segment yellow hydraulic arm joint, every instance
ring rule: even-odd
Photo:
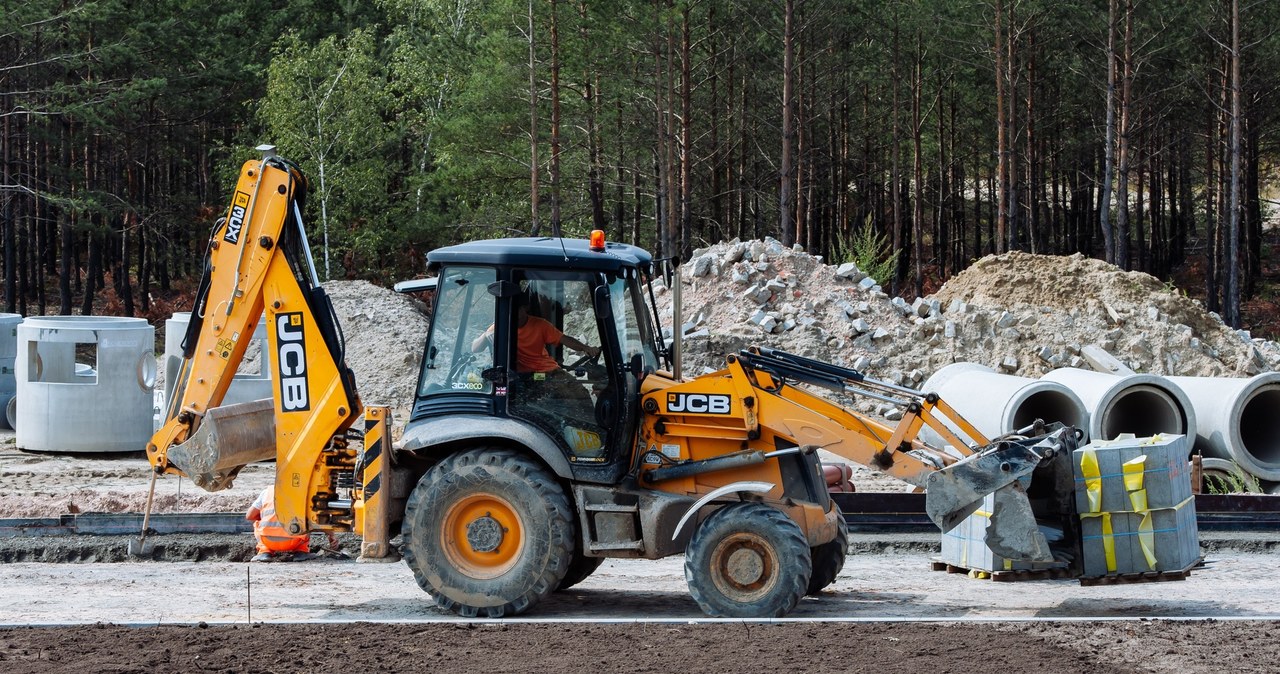
[[[332,308],[316,277],[300,215],[307,181],[299,169],[264,146],[264,158],[243,163],[231,205],[210,236],[205,272],[184,345],[184,356],[165,421],[146,448],[148,458],[156,472],[185,475],[210,492],[225,488],[243,466],[254,461],[276,458],[276,506],[278,519],[291,533],[300,534],[312,528],[338,528],[327,504],[336,502],[322,455],[342,453],[346,431],[363,411],[343,356]],[[273,399],[222,407],[222,402],[263,312],[266,317],[273,385]]]

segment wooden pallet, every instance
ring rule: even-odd
[[[1140,583],[1178,581],[1185,580],[1194,568],[1203,566],[1204,560],[1202,556],[1183,569],[1166,571],[1155,571],[1125,574],[1114,574],[1101,576],[1083,577],[1079,578],[1080,586],[1114,585]]]
[[[995,582],[1012,582],[1042,580],[1054,580],[1074,577],[1069,568],[1060,567],[1035,569],[1006,570],[988,571],[980,569],[972,569],[935,560],[931,562],[932,571],[944,571],[951,574],[966,574],[972,577],[977,573],[984,574],[982,578],[987,578]]]

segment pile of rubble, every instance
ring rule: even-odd
[[[405,295],[362,281],[329,281],[323,286],[331,299],[346,341],[346,362],[354,372],[358,390],[365,404],[383,404],[391,406],[398,420],[393,426],[402,426],[407,412],[413,403],[421,359],[430,323],[422,303]]]
[[[1280,367],[1280,346],[1228,328],[1217,315],[1146,273],[1131,272],[1079,255],[1064,257],[1011,253],[983,258],[943,286],[937,294],[910,301],[888,295],[876,279],[868,278],[854,264],[826,265],[821,258],[767,239],[760,241],[731,241],[700,250],[682,268],[686,372],[692,374],[721,368],[724,355],[751,345],[765,345],[855,368],[871,376],[905,386],[918,386],[934,371],[952,362],[977,362],[1007,373],[1036,377],[1059,367],[1088,367],[1080,351],[1087,346],[1100,347],[1136,371],[1165,375],[1204,376],[1246,376]],[[664,323],[671,323],[671,293],[659,288],[659,308]]]

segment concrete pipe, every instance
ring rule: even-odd
[[[151,411],[156,372],[154,328],[142,318],[86,316],[46,316],[28,318],[17,327],[18,353],[16,360],[17,397],[21,402],[16,407],[16,444],[21,450],[57,452],[118,452],[143,450],[152,435]]]
[[[1138,437],[1145,437],[1161,434],[1191,435],[1195,433],[1197,416],[1185,392],[1169,379],[1149,374],[1134,374],[1121,376],[1074,368],[1061,368],[1048,373],[1040,380],[1056,382],[1069,388],[1077,394],[1090,412],[1089,437],[1093,440],[1111,440],[1124,433],[1131,433]]]
[[[1049,422],[1060,422],[1087,431],[1088,417],[1086,407],[1077,395],[1066,387],[1056,383],[1003,374],[978,363],[955,363],[939,369],[923,385],[921,390],[936,393],[981,432],[990,438],[1024,427],[1039,419]],[[921,432],[921,438],[936,446],[942,443],[942,437],[926,425]]]
[[[1233,460],[1247,472],[1262,480],[1280,482],[1280,373],[1263,373],[1250,378],[1170,377],[1186,394],[1195,410],[1197,421],[1195,445],[1205,456]]]
[[[240,365],[223,399],[222,405],[233,405],[272,397],[271,365],[270,350],[267,345],[266,323],[264,318],[260,319],[251,338],[253,342],[247,347],[245,359]],[[190,320],[191,312],[176,312],[165,322],[165,353],[163,361],[165,410],[161,416],[167,415],[168,402],[172,397],[182,360],[182,342]]]
[[[1232,460],[1212,457],[1203,457],[1201,463],[1201,492],[1209,494],[1244,493],[1266,493],[1266,485],[1262,483],[1244,471],[1237,463]]]
[[[22,315],[9,313],[0,313],[0,410],[6,409],[8,404],[16,395],[15,359],[17,352],[17,327],[23,320]],[[0,427],[14,428],[5,415],[0,415]]]

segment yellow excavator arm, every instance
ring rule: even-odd
[[[985,436],[939,397],[867,378],[855,370],[764,347],[755,347],[728,357],[726,369],[681,382],[658,374],[645,378],[642,391],[646,415],[637,447],[643,481],[656,489],[692,495],[707,495],[731,485],[770,485],[759,494],[807,525],[812,543],[826,540],[823,511],[797,497],[797,487],[780,460],[790,453],[813,454],[818,448],[926,489],[926,508],[931,519],[945,532],[974,512],[988,495],[995,494],[998,512],[990,518],[998,552],[1011,559],[1048,559],[1050,554],[1023,485],[1038,468],[1059,468],[1059,457],[1069,456],[1079,438],[1074,429],[1058,426],[1033,428],[994,440]],[[903,417],[893,428],[794,385],[818,386],[846,394],[870,396],[903,409]],[[945,440],[946,449],[931,446],[917,437],[926,424]],[[1059,502],[1070,494],[1054,494]]]
[[[357,458],[346,446],[346,432],[363,413],[351,373],[345,364],[343,339],[329,300],[317,281],[301,218],[307,183],[300,169],[263,146],[264,158],[243,164],[230,207],[210,236],[204,273],[183,345],[183,358],[164,423],[147,446],[147,456],[156,472],[185,475],[210,492],[228,487],[243,466],[254,461],[276,458],[276,506],[278,519],[291,533],[300,534],[312,529],[351,528],[350,507],[333,509],[329,503],[339,501],[337,472],[349,473]],[[270,354],[262,354],[263,367],[272,367],[273,400],[219,407],[265,310]]]

